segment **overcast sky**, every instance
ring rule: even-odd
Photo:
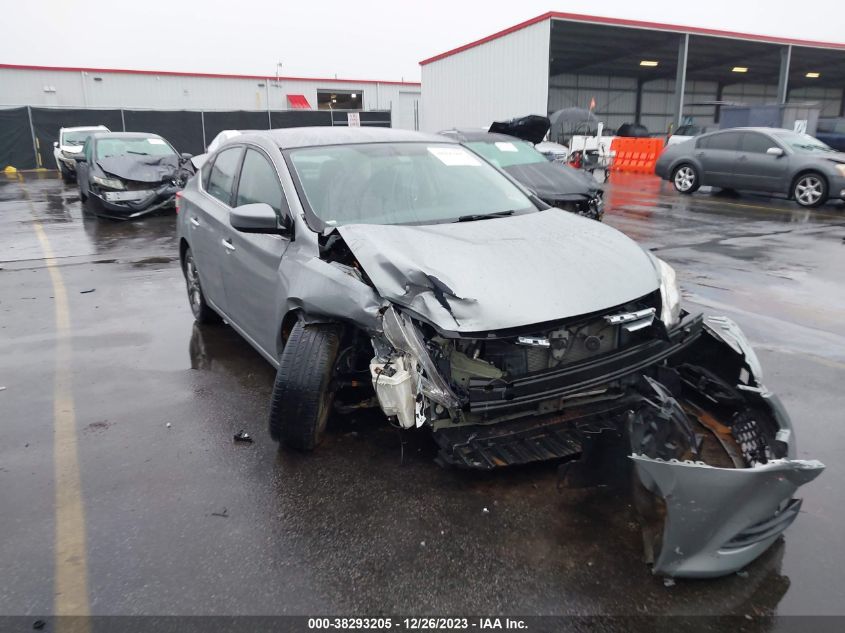
[[[714,0],[683,2],[676,0],[602,0],[598,2],[538,0],[495,1],[455,0],[425,0],[419,3],[402,0],[71,0],[26,0],[3,12],[0,22],[0,63],[275,75],[275,63],[282,61],[284,75],[419,81],[419,61],[551,10],[644,20],[831,42],[845,42],[845,4],[840,0],[817,0],[805,3],[782,0]]]

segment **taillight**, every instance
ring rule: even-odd
[[[176,214],[178,214],[180,209],[180,205],[182,196],[183,195],[181,191],[177,191],[175,195],[175,210]]]

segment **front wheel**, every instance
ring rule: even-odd
[[[795,181],[792,192],[793,197],[799,205],[810,208],[819,206],[827,200],[828,194],[828,186],[826,180],[820,174],[814,173],[808,173],[800,175]]]
[[[303,451],[312,451],[321,441],[334,401],[332,382],[340,343],[340,330],[338,326],[329,324],[316,324],[308,325],[298,322],[294,326],[284,346],[272,394],[269,424],[271,437],[292,448]]]
[[[187,248],[183,257],[183,270],[186,282],[189,303],[196,322],[202,324],[220,323],[221,318],[207,303],[200,283],[200,279],[197,267],[191,249]]]
[[[690,194],[696,191],[700,185],[699,176],[695,167],[689,164],[684,164],[679,166],[674,170],[672,178],[674,187],[677,191],[683,194]]]

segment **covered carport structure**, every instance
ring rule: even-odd
[[[845,44],[819,42],[567,13],[550,12],[463,46],[422,61],[422,127],[430,130],[459,125],[484,125],[496,119],[570,107],[592,107],[610,129],[627,122],[638,122],[658,134],[691,118],[703,125],[718,123],[720,103],[765,104],[795,102],[817,102],[824,116],[842,116],[845,100]]]

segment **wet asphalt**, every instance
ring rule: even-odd
[[[53,286],[35,226],[44,228],[69,299],[72,350],[71,369],[85,526],[90,611],[95,614],[360,614],[620,614],[740,614],[845,614],[842,592],[845,453],[845,206],[838,202],[808,212],[787,201],[707,192],[683,198],[653,177],[619,175],[608,187],[606,221],[652,249],[678,269],[688,307],[735,318],[758,349],[768,387],[779,394],[796,422],[799,457],[822,459],[828,470],[803,490],[804,510],[786,536],[742,574],[716,580],[679,582],[668,588],[643,565],[639,527],[625,495],[613,489],[558,490],[556,466],[547,464],[486,474],[444,469],[434,464],[432,442],[423,432],[403,437],[373,416],[334,418],[324,444],[311,456],[279,451],[266,432],[267,409],[274,373],[270,366],[226,325],[199,328],[193,324],[177,259],[174,216],[163,215],[125,224],[84,215],[75,187],[63,185],[53,174],[0,180],[0,418],[0,615],[52,614],[55,535],[53,432],[56,329]],[[243,428],[256,439],[252,444],[233,443],[233,434]]]

